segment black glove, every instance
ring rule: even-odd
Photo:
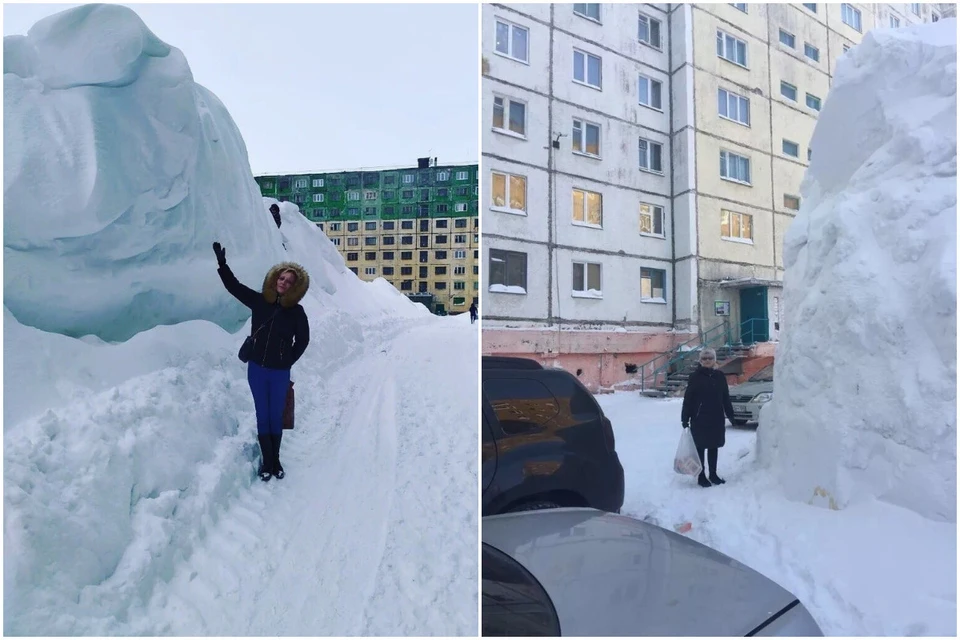
[[[219,267],[222,267],[226,265],[226,259],[225,254],[226,252],[219,242],[213,242],[213,249],[215,253]]]
[[[689,427],[689,421],[683,421],[682,424],[683,429],[688,429]]]

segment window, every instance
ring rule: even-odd
[[[266,181],[261,184],[262,189],[267,190],[273,190],[274,188],[274,183],[271,181]]]
[[[332,231],[340,231],[341,229],[341,223],[330,223],[328,228]]]
[[[395,243],[396,238],[393,236],[383,236],[382,239],[382,244],[385,245],[394,245]]]
[[[467,187],[457,187],[456,191],[456,195],[459,196],[465,196],[469,195],[469,188]],[[475,190],[475,196],[477,192]]]
[[[435,209],[436,213],[447,213],[449,205],[445,204],[437,204],[436,206],[435,204]]]
[[[383,181],[384,185],[391,185],[395,184],[396,180],[396,174],[385,174],[383,177]]]
[[[372,221],[371,221],[364,223],[364,226],[365,230],[376,230],[377,228],[377,223]]]
[[[780,88],[781,95],[786,98],[792,101],[797,102],[797,88],[794,86],[784,81],[781,81]]]
[[[574,152],[595,157],[600,157],[600,125],[577,119],[573,119],[572,147]]]
[[[911,11],[915,14],[913,15],[920,16],[921,14],[920,3],[911,3]]]
[[[359,201],[360,199],[360,193],[355,191],[351,191],[347,193],[347,201]]]
[[[718,89],[718,112],[721,117],[734,121],[747,126],[750,126],[750,118],[749,99],[745,97],[731,92],[724,89]]]
[[[658,110],[662,110],[662,83],[646,76],[640,75],[638,81],[639,104],[645,106]]]
[[[404,185],[405,184],[413,184],[415,181],[415,175],[413,174],[404,174],[402,180]]]
[[[573,262],[573,297],[602,298],[601,269],[601,265],[595,263]]]
[[[455,205],[455,211],[459,213],[466,212],[468,211],[468,204],[466,203],[459,203]]]
[[[443,260],[447,259],[447,251],[439,250],[434,252],[434,256],[436,260]]]
[[[347,231],[349,232],[353,232],[358,231],[359,227],[359,223],[354,222],[350,222],[347,226]]]
[[[526,211],[526,177],[494,172],[491,174],[492,204],[491,208],[501,211],[525,215]]]
[[[447,267],[445,266],[435,266],[434,271],[435,275],[446,275],[447,273]]]
[[[401,229],[406,230],[412,230],[413,228],[413,221],[409,220],[404,220],[406,221],[401,221]]]
[[[437,182],[444,182],[449,180],[450,176],[450,171],[448,170],[437,171],[436,178]]]
[[[655,302],[666,303],[665,288],[666,272],[662,270],[643,268],[641,270],[641,302]]]
[[[445,290],[446,288],[446,282],[438,282],[436,283],[435,284],[435,289],[438,290]]]
[[[448,241],[448,236],[445,234],[441,234],[436,236],[435,237],[435,244],[446,244]]]
[[[394,230],[395,228],[395,221],[383,221],[382,226],[383,230]]]
[[[803,7],[814,13],[817,13],[817,4],[815,3],[803,3]]]
[[[404,245],[412,245],[413,243],[413,236],[409,235],[406,235],[401,237],[401,244]]]
[[[456,180],[461,181],[463,181],[469,179],[469,173],[466,171],[458,171],[456,174]]]
[[[357,261],[358,259],[359,254],[356,252],[348,252],[347,255],[347,261]]]
[[[384,251],[382,255],[383,260],[387,261],[391,261],[395,259],[395,255],[393,251]],[[392,271],[391,274],[386,274],[386,270],[385,272],[386,275],[392,275]]]
[[[813,46],[808,43],[804,43],[804,52],[805,56],[814,61],[819,63],[820,57],[820,53],[818,48]]]
[[[787,209],[796,211],[800,209],[800,205],[801,199],[797,196],[784,194],[783,199],[783,206]]]
[[[573,10],[576,15],[598,22],[600,22],[600,3],[574,3]]]
[[[435,223],[435,228],[440,229],[444,229],[448,228],[448,220],[436,220]]]
[[[393,276],[394,274],[394,267],[383,267],[382,271],[384,276]]]
[[[752,217],[751,215],[734,212],[726,210],[721,210],[721,236],[725,239],[752,243]]]
[[[365,275],[369,276],[376,275],[376,267],[366,267],[365,270]]]
[[[812,161],[812,148],[809,148],[808,146],[808,150],[807,157],[808,162]]]
[[[457,259],[466,259],[466,251],[464,250],[456,250],[454,253],[454,258]]]
[[[455,281],[454,284],[454,290],[465,290],[466,286],[465,285],[466,283],[462,281]]]
[[[785,155],[797,158],[799,157],[799,147],[798,143],[792,142],[783,138],[782,143],[782,150]]]
[[[315,178],[312,180],[312,184],[313,188],[322,188],[324,185],[324,179],[322,178]]]
[[[730,5],[744,13],[748,13],[747,7],[747,3],[730,3]]]
[[[349,269],[354,275],[358,275],[358,269],[355,267],[350,267]]]
[[[722,58],[736,64],[746,67],[747,63],[747,43],[719,30],[717,32],[717,55]]]
[[[640,203],[639,208],[640,234],[645,235],[665,237],[663,225],[664,211],[662,207],[645,203]]]
[[[375,200],[377,199],[377,195],[376,191],[369,191],[369,190],[364,192],[364,199],[369,201],[370,200]]]
[[[494,98],[493,125],[493,129],[499,132],[506,133],[512,133],[525,138],[526,110],[526,106],[524,103],[498,96]]]
[[[638,40],[642,43],[657,49],[661,49],[661,21],[640,13],[638,23]]]
[[[375,217],[377,213],[377,208],[375,207],[365,207],[363,212],[365,217]]]
[[[602,63],[600,57],[575,49],[574,50],[574,81],[599,89],[601,88],[601,69]]]
[[[814,110],[820,111],[821,107],[821,102],[820,98],[808,93],[806,95],[806,106]]]
[[[466,234],[457,234],[454,238],[454,243],[457,244],[464,244],[467,242],[467,238]]]
[[[862,32],[861,12],[850,4],[845,3],[841,5],[841,16],[843,22],[857,31]]]
[[[333,238],[330,238],[331,242],[336,246],[341,246],[341,238],[337,237]]]
[[[454,275],[465,275],[466,271],[466,270],[465,266],[455,266],[453,271]]]
[[[496,21],[495,48],[496,52],[504,56],[524,63],[528,63],[528,29],[520,26],[497,19]]]
[[[299,178],[294,181],[294,189],[303,188],[307,188],[308,184],[308,178]]]
[[[383,190],[381,193],[381,198],[385,200],[391,200],[395,198],[396,194],[395,190]]]
[[[573,202],[572,219],[574,224],[584,225],[598,227],[602,227],[602,198],[601,194],[578,189],[573,189]]]
[[[455,227],[456,228],[460,229],[461,228],[467,228],[468,224],[466,223],[468,223],[467,219],[463,218],[459,218],[454,221]]]
[[[316,194],[313,194],[313,202],[317,203],[321,203],[324,202],[324,194],[320,193]]]
[[[414,198],[414,190],[412,189],[406,189],[401,191],[401,198],[404,199],[410,199]]]
[[[364,237],[364,242],[365,246],[376,246],[378,241],[378,238],[374,236],[367,236],[369,237]]]
[[[796,49],[796,40],[794,35],[780,28],[779,33],[779,39],[780,43],[792,49]]]
[[[721,177],[725,179],[746,184],[750,184],[750,162],[749,158],[725,151],[720,151],[720,169]]]
[[[662,145],[642,138],[639,138],[639,168],[643,170],[658,173],[662,173]]]
[[[526,294],[527,276],[527,253],[490,249],[489,254],[489,292]]]
[[[889,21],[890,19],[890,28],[898,28],[901,26],[901,22],[899,18],[892,15],[891,15]]]

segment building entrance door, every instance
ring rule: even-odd
[[[767,287],[749,287],[740,290],[740,329],[741,341],[745,344],[752,344],[758,342],[765,342],[769,340],[769,325],[767,293]]]

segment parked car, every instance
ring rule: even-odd
[[[616,451],[612,425],[593,396],[575,376],[561,369],[546,369],[534,360],[485,356],[482,360],[482,514],[489,515],[513,511],[576,506],[591,507],[605,511],[620,511],[624,498],[624,473]]]
[[[821,637],[824,633],[801,602],[794,595],[752,569],[712,549],[676,533],[636,519],[582,508],[509,514],[482,518],[482,636],[770,636]]]
[[[757,424],[761,407],[773,398],[774,365],[770,364],[752,376],[744,383],[730,387],[729,391],[735,417],[732,424],[739,425],[744,425],[750,422]]]

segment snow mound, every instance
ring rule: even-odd
[[[267,225],[255,223],[263,215],[261,195],[251,173],[244,141],[225,106],[209,91],[195,82],[183,53],[159,40],[132,10],[122,6],[93,4],[67,10],[38,22],[26,35],[4,37],[4,304],[20,323],[71,337],[92,334],[106,340],[123,340],[154,326],[204,318],[234,332],[244,323],[245,312],[223,289],[215,270],[209,269],[214,239],[228,247],[230,264],[241,281],[260,281],[269,266],[285,259],[280,237]]]
[[[761,460],[772,466],[787,497],[838,510],[873,498],[907,508],[929,519],[956,522],[956,360],[957,352],[956,195],[957,50],[955,18],[932,24],[872,32],[839,63],[836,78],[811,140],[816,153],[802,186],[803,205],[784,240],[784,281],[785,329],[776,358],[776,398],[763,410],[759,432]]]

